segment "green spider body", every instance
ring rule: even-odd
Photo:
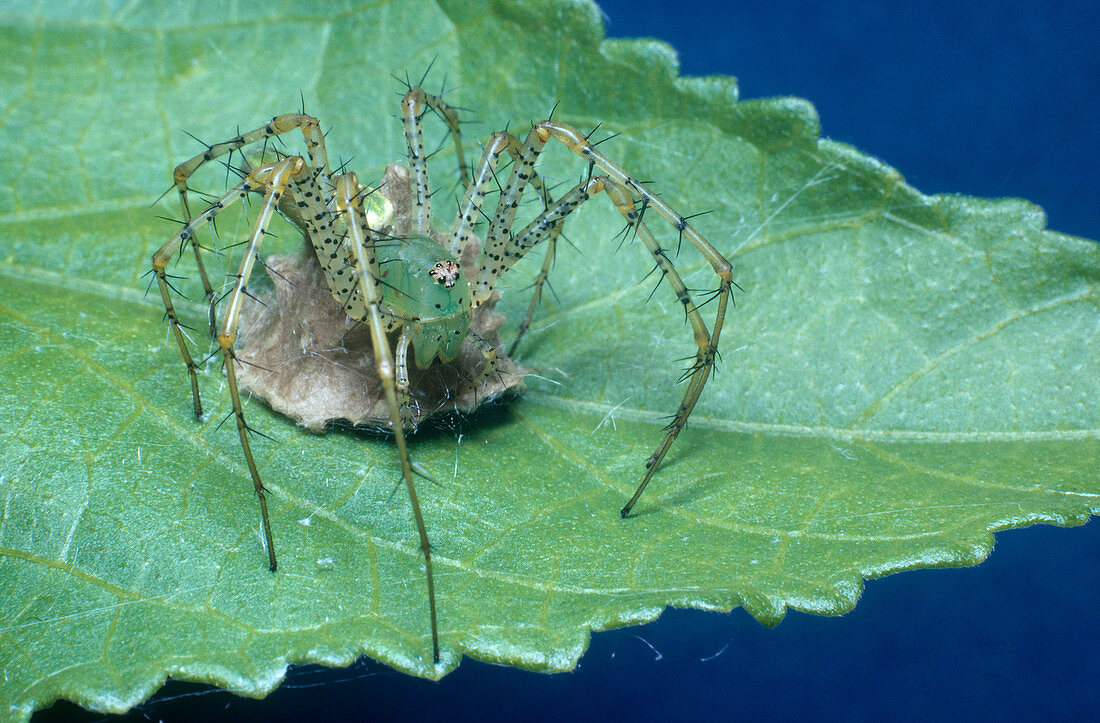
[[[390,314],[399,319],[413,349],[415,362],[420,368],[427,368],[434,360],[450,361],[458,354],[470,326],[472,308],[469,287],[457,271],[457,263],[439,243],[427,237],[410,236],[397,243],[380,245],[377,252],[381,273],[383,303]],[[449,263],[456,269],[454,276],[442,281],[432,270]]]

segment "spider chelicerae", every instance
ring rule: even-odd
[[[730,263],[690,225],[687,219],[594,146],[585,133],[553,119],[534,124],[524,140],[508,132],[493,133],[484,144],[480,160],[471,172],[465,161],[457,111],[441,98],[412,86],[400,103],[410,166],[403,182],[409,208],[405,219],[373,211],[372,199],[400,196],[402,182],[394,180],[376,191],[362,186],[353,172],[333,172],[318,120],[304,112],[279,115],[261,127],[212,146],[176,167],[173,177],[186,219],[182,229],[153,255],[153,267],[169,324],[190,377],[195,415],[202,416],[196,362],[172,300],[173,289],[166,269],[173,258],[191,245],[210,307],[211,328],[222,356],[239,437],[259,502],[270,570],[276,571],[277,563],[264,486],[252,454],[238,380],[237,342],[250,279],[274,214],[281,213],[304,233],[331,293],[348,318],[365,328],[400,462],[424,558],[434,661],[439,661],[439,640],[430,544],[416,491],[404,432],[416,423],[416,406],[411,402],[409,356],[419,369],[454,360],[464,344],[473,346],[482,357],[472,380],[476,387],[492,377],[502,355],[470,326],[477,311],[492,302],[497,279],[540,242],[549,249],[535,284],[532,299],[509,354],[527,329],[548,274],[555,243],[569,214],[590,199],[604,192],[633,233],[645,245],[684,310],[696,343],[694,358],[684,375],[687,388],[660,444],[646,462],[642,482],[620,513],[626,518],[690,416],[713,368],[732,284]],[[240,268],[222,302],[221,324],[216,324],[215,295],[205,270],[196,231],[223,210],[254,193],[264,198],[252,222]],[[453,138],[465,193],[451,231],[441,234],[432,232],[431,199],[421,119],[430,111],[442,118]],[[243,149],[298,130],[305,139],[305,154],[247,161],[242,151],[243,179],[197,214],[190,214],[188,179],[203,165]],[[702,255],[718,277],[717,289],[701,294],[688,288],[643,218],[651,209]],[[585,160],[588,176],[555,200],[535,169],[541,151],[554,140]],[[518,206],[531,190],[542,200],[542,211],[521,229],[514,229]],[[707,327],[696,299],[715,300],[713,324]],[[498,193],[494,212],[484,210],[489,195]],[[497,179],[510,163],[510,173],[502,186]],[[484,226],[482,243],[474,233],[479,222]]]

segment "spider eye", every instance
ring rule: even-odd
[[[437,282],[447,288],[453,288],[459,276],[460,272],[459,266],[451,260],[437,261],[429,271],[429,275]]]

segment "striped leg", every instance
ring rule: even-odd
[[[626,187],[613,180],[608,180],[607,192],[617,209],[653,256],[661,273],[670,283],[693,329],[697,350],[695,359],[684,376],[690,376],[683,400],[668,425],[665,438],[646,462],[646,472],[641,483],[621,512],[622,517],[626,517],[656,472],[670,447],[686,423],[700,396],[714,365],[719,335],[722,327],[729,290],[729,284],[718,287],[719,309],[713,332],[708,330],[689,291],[665,252],[643,220],[633,197]]]
[[[482,207],[496,176],[496,170],[503,154],[507,152],[516,166],[526,165],[524,184],[529,183],[535,190],[543,204],[544,211],[549,210],[553,200],[541,177],[528,164],[524,164],[526,145],[515,136],[505,131],[493,134],[485,145],[482,156],[474,173],[473,182],[467,185],[466,193],[451,233],[451,240],[448,248],[455,257],[460,257],[472,235],[475,224],[482,213]],[[540,302],[542,290],[553,262],[557,239],[561,231],[561,223],[553,227],[547,238],[547,254],[540,272],[533,285],[534,291],[524,319],[520,326],[507,354],[511,356],[528,328],[535,309]],[[511,215],[502,212],[499,208],[486,238],[486,243],[502,235],[499,229],[514,218],[514,206]],[[486,257],[483,255],[479,276],[486,273]],[[483,303],[488,297],[487,293],[484,298],[474,303]],[[519,196],[514,196],[517,205]]]
[[[204,164],[254,143],[298,129],[304,134],[310,166],[317,169],[323,169],[324,183],[328,184],[328,163],[324,140],[317,119],[303,114],[284,114],[273,118],[270,122],[259,128],[224,142],[208,146],[205,151],[178,165],[173,172],[173,181],[179,194],[185,222],[190,222],[192,218],[188,198],[188,182],[192,174]],[[188,241],[192,246],[207,301],[211,305],[210,312],[212,331],[214,327],[214,311],[213,307],[214,291],[207,275],[199,246],[192,234]]]
[[[247,249],[228,300],[222,324],[217,336],[222,353],[240,440],[259,501],[270,570],[276,571],[277,562],[266,501],[266,491],[251,452],[248,427],[244,416],[236,377],[233,344],[237,336],[241,307],[258,252],[273,214],[293,175],[300,172],[305,164],[301,157],[292,156],[278,162],[258,167],[221,199],[189,223],[169,242],[153,256],[153,266],[165,305],[166,313],[190,375],[196,415],[202,414],[194,363],[187,348],[177,315],[172,305],[165,270],[167,263],[183,244],[193,239],[193,226],[214,216],[221,209],[255,191],[265,191],[264,201],[255,221],[247,243]]]
[[[232,290],[229,295],[225,313],[217,339],[222,352],[233,409],[241,444],[260,504],[264,532],[269,558],[269,569],[274,572],[278,567],[266,502],[266,492],[252,454],[249,439],[250,430],[245,419],[235,372],[236,359],[233,348],[238,332],[241,309],[247,290],[247,284],[258,258],[258,253],[272,217],[293,176],[301,172],[304,166],[304,160],[296,155],[273,164],[262,166],[249,175],[262,181],[266,194],[247,243],[246,250]]]
[[[410,89],[405,95],[402,102],[402,116],[408,152],[408,157],[414,180],[417,212],[415,234],[429,236],[431,227],[430,186],[423,143],[422,122],[424,113],[430,109],[444,120],[454,141],[462,186],[470,187],[470,176],[462,145],[457,111],[439,97],[428,93],[418,86]]]
[[[621,511],[623,518],[628,515],[657,470],[671,445],[686,423],[713,368],[732,286],[732,268],[729,262],[688,223],[687,219],[603,154],[579,131],[567,125],[550,121],[545,121],[535,126],[534,132],[544,141],[554,138],[606,174],[620,190],[616,206],[654,254],[663,273],[671,279],[678,279],[670,261],[643,223],[632,199],[641,198],[644,207],[652,208],[678,231],[680,239],[686,238],[711,265],[720,282],[714,293],[717,305],[713,326],[709,333],[699,314],[698,309],[681,283],[674,288],[692,324],[698,349],[697,356],[690,370],[691,376],[684,400],[674,415],[665,438],[646,463],[647,472],[635,493]],[[626,197],[632,197],[628,208]]]
[[[492,375],[496,372],[498,364],[498,352],[489,342],[477,334],[472,330],[467,330],[467,338],[471,343],[482,355],[482,364],[476,377],[471,380],[472,385],[476,386],[480,385]]]
[[[732,268],[728,261],[689,224],[687,219],[598,150],[583,133],[570,126],[553,121],[544,121],[535,125],[529,134],[501,199],[483,250],[474,293],[475,303],[480,303],[490,295],[498,277],[533,245],[548,236],[553,223],[560,224],[574,208],[600,190],[607,190],[617,209],[653,255],[663,276],[668,278],[692,326],[698,350],[688,373],[688,386],[684,399],[670,422],[665,438],[646,462],[646,472],[637,490],[621,511],[623,518],[628,515],[657,470],[693,410],[713,368],[732,286]],[[509,233],[516,207],[533,172],[538,155],[550,139],[557,140],[604,174],[578,185],[519,234]],[[635,200],[640,200],[643,209],[652,208],[677,230],[681,240],[686,238],[711,265],[720,281],[713,297],[717,300],[716,316],[710,330],[703,321],[698,308],[667,255],[642,220]]]
[[[430,613],[433,660],[439,662],[438,629],[430,544],[412,477],[412,469],[406,445],[393,356],[387,338],[379,279],[381,275],[374,254],[367,251],[375,243],[363,230],[367,228],[361,204],[359,183],[354,173],[346,173],[335,178],[337,211],[346,215],[347,245],[352,255],[361,294],[366,307],[366,321],[369,326],[377,371],[390,412],[393,431],[395,440],[425,563]],[[407,342],[401,350],[407,353]]]
[[[173,257],[180,253],[186,244],[195,245],[196,229],[202,224],[214,219],[216,215],[229,206],[243,199],[250,193],[264,191],[266,175],[271,173],[275,164],[270,164],[254,171],[197,216],[192,219],[168,242],[155,253],[152,259],[153,271],[157,279],[170,329],[174,336],[188,371],[192,388],[195,416],[202,417],[202,407],[196,371],[197,367],[187,346],[187,338],[171,298],[172,288],[168,280],[167,267]]]

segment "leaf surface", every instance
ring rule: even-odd
[[[289,660],[347,664],[363,653],[414,674],[437,678],[466,655],[541,670],[569,669],[586,648],[590,630],[653,619],[667,605],[725,609],[741,605],[765,624],[777,624],[787,607],[836,614],[854,606],[865,578],[918,567],[975,564],[990,552],[993,531],[1039,522],[1079,525],[1100,508],[1100,254],[1094,243],[1045,231],[1042,211],[1022,201],[922,196],[891,168],[819,135],[813,107],[797,98],[738,102],[731,78],[678,78],[670,49],[651,41],[603,41],[598,13],[589,3],[546,1],[351,4],[314,17],[289,2],[212,19],[192,6],[162,10],[150,4],[103,16],[46,3],[34,16],[4,15],[0,43],[12,67],[0,80],[3,147],[23,149],[0,179],[0,435],[0,500],[0,700],[16,719],[62,696],[99,710],[123,710],[143,700],[170,674],[261,696],[279,683]],[[370,180],[404,156],[394,75],[418,77],[430,64],[429,88],[446,74],[470,139],[545,116],[619,135],[600,147],[684,214],[711,211],[692,221],[733,263],[741,292],[724,328],[721,369],[630,521],[617,517],[684,390],[674,384],[693,342],[672,293],[643,278],[653,264],[638,243],[618,244],[619,217],[600,199],[577,214],[554,269],[552,287],[520,352],[533,375],[523,398],[415,436],[411,453],[439,482],[419,484],[436,560],[444,661],[432,666],[420,557],[393,447],[386,438],[346,431],[314,436],[253,402],[249,422],[275,440],[254,443],[268,486],[281,572],[266,573],[254,500],[216,363],[201,377],[207,417],[194,420],[184,370],[166,333],[158,298],[144,295],[149,257],[174,231],[155,215],[178,215],[172,199],[150,209],[175,164],[201,149],[178,129],[214,143],[304,104],[328,129],[329,150]],[[502,310],[517,323],[540,260],[537,251],[507,276]],[[440,227],[449,222],[451,157],[445,145],[432,168]],[[587,168],[562,148],[548,150],[542,174],[570,184]],[[709,267],[686,245],[674,261],[692,289],[716,285]],[[226,214],[222,239],[240,238],[246,221]],[[201,305],[184,304],[184,315],[201,330]],[[203,188],[217,192],[225,178],[214,171]],[[287,228],[271,249],[297,244]],[[186,277],[179,285],[193,299],[198,286]],[[188,258],[175,271],[193,276]]]

